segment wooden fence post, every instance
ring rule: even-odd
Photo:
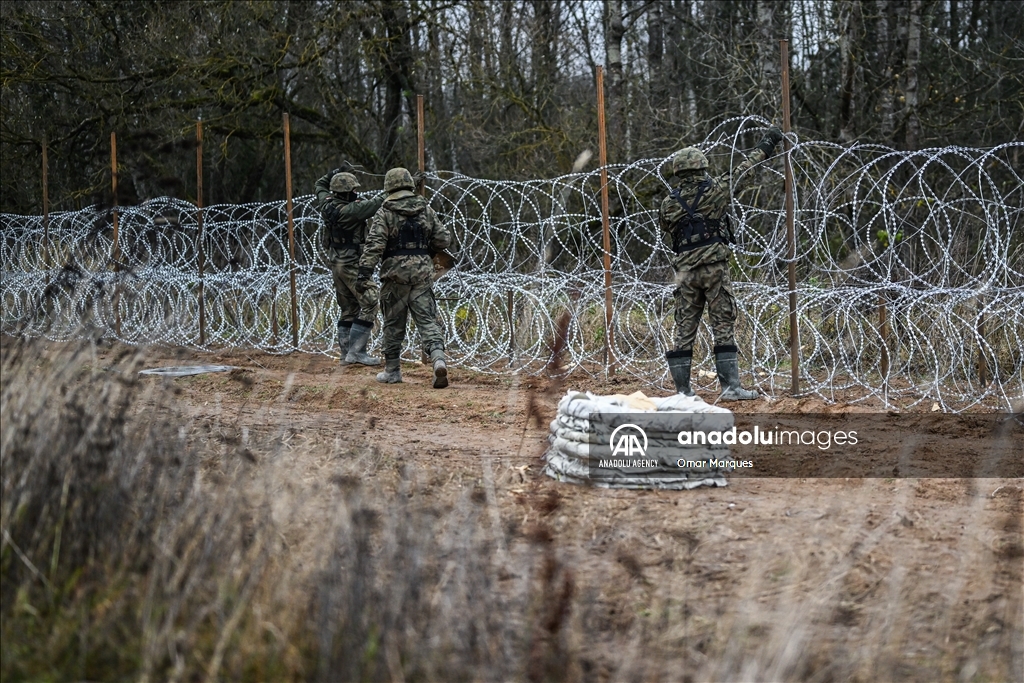
[[[600,174],[602,223],[604,263],[605,301],[605,326],[606,368],[609,375],[614,375],[616,362],[614,354],[612,321],[613,317],[610,230],[607,160],[605,107],[603,80],[603,66],[597,66],[597,101]]]
[[[111,172],[112,194],[112,221],[113,233],[112,256],[114,272],[119,272],[120,249],[119,236],[118,198],[117,193],[118,178],[116,144],[116,132],[112,130],[110,139],[111,149]],[[114,292],[112,300],[115,318],[115,332],[117,336],[121,337],[121,324],[119,306],[119,296],[120,290],[119,283],[115,277]]]
[[[513,291],[511,288],[507,290],[507,312],[509,332],[510,337],[509,342],[509,346],[510,366],[514,365],[516,358],[515,333],[514,320],[514,298]]]
[[[277,298],[277,285],[276,281],[272,286],[271,311],[272,343],[275,348],[277,347],[279,340],[279,327],[277,315],[277,308],[276,304]]]
[[[44,233],[43,238],[43,260],[44,268],[49,272],[50,266],[48,236],[49,223],[48,180],[48,159],[47,138],[45,132],[42,139],[42,200]],[[47,286],[49,283],[49,275],[47,275]]]
[[[418,169],[421,174],[425,172],[425,133],[424,110],[424,95],[418,94],[416,99],[417,113],[417,151]],[[418,187],[418,191],[421,196],[425,196],[425,180],[421,179]]]
[[[114,262],[114,269],[116,272],[119,268],[118,264],[120,255],[119,239],[118,204],[117,188],[118,182],[116,139],[116,132],[112,131],[110,136],[111,154],[111,176],[112,200],[113,242],[111,255]]]
[[[196,158],[197,170],[197,224],[198,228],[197,247],[197,254],[199,278],[199,318],[200,346],[206,346],[206,325],[204,280],[205,260],[204,237],[203,184],[203,135],[202,120],[198,119],[196,128],[197,142],[197,154]]]
[[[425,127],[424,104],[424,95],[418,94],[416,98],[416,103],[417,117],[416,121],[417,127],[417,156],[418,170],[422,175],[425,171]],[[416,192],[425,198],[425,178],[421,176],[419,180],[416,184]],[[425,365],[429,365],[430,361],[426,352],[421,350],[421,362]],[[438,323],[443,325],[440,316],[440,312],[438,309],[437,314]]]
[[[293,217],[292,186],[290,144],[290,124],[289,115],[286,111],[283,115],[285,162],[288,238],[289,242],[289,270],[290,280],[292,337],[293,347],[297,350],[299,342],[295,264],[295,249]]]
[[[977,300],[978,302],[978,321],[977,326],[978,346],[978,374],[981,387],[984,388],[989,382],[989,375],[987,365],[987,360],[984,347],[986,330],[985,331],[984,302],[980,295]]]
[[[884,293],[880,293],[879,298],[878,313],[881,342],[880,355],[880,368],[883,384],[887,386],[890,369],[889,342],[889,326],[887,310],[887,304]]]
[[[796,275],[796,249],[793,188],[794,181],[791,157],[792,144],[788,136],[784,138],[785,162],[785,206],[787,235],[789,307],[791,361],[791,392],[794,396],[799,394],[800,386],[800,366],[799,356],[800,348],[797,306]],[[789,66],[788,40],[780,40],[782,75],[783,132],[787,134],[791,131],[790,110]]]

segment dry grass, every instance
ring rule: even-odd
[[[486,496],[473,490],[448,507],[432,503],[426,485],[398,468],[395,459],[338,438],[338,447],[304,454],[317,462],[314,482],[295,466],[287,426],[254,433],[217,420],[190,420],[175,408],[173,383],[139,381],[140,355],[126,352],[109,367],[97,368],[85,343],[54,358],[31,344],[5,340],[3,367],[3,679],[182,680],[202,679],[437,680],[522,677],[527,666],[520,654],[528,649],[541,658],[557,644],[531,638],[531,613],[546,604],[542,592],[560,571],[557,561],[544,553],[543,577],[534,581],[528,557],[512,582],[483,514]],[[546,630],[557,630],[547,617],[533,616]]]
[[[415,467],[410,454],[368,444],[358,423],[320,430],[296,426],[309,382],[258,383],[247,370],[217,380],[243,387],[257,408],[244,418],[212,392],[201,411],[183,395],[211,383],[138,379],[145,352],[98,350],[90,343],[56,345],[4,338],[2,347],[1,676],[5,680],[382,680],[777,681],[1014,680],[1022,670],[1019,481],[983,497],[969,481],[834,482],[789,493],[799,482],[765,482],[781,502],[772,506],[754,489],[671,496],[592,491],[510,476],[481,458],[479,475],[454,486],[444,469]],[[549,396],[526,397],[526,415],[541,421]],[[957,516],[934,512],[936,504],[958,508]],[[962,524],[975,528],[974,536],[953,531]],[[738,517],[747,505],[759,516]]]

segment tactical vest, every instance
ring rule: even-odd
[[[715,243],[721,243],[728,244],[731,240],[731,226],[727,215],[723,220],[712,218],[708,218],[699,213],[699,204],[704,194],[711,186],[711,180],[705,180],[698,185],[692,206],[687,204],[682,198],[678,188],[673,190],[670,195],[686,212],[673,227],[673,251],[678,254]]]
[[[348,249],[361,251],[360,236],[355,234],[355,229],[361,221],[355,221],[356,225],[348,224],[341,219],[339,207],[330,204],[323,214],[326,230],[326,246],[338,250],[344,250]]]
[[[429,255],[429,246],[424,228],[416,216],[408,216],[400,226],[396,234],[389,237],[382,259],[400,255]]]

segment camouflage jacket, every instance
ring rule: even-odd
[[[696,171],[688,171],[681,175],[678,187],[680,198],[692,206],[699,185],[706,179],[710,179],[711,185],[702,195],[697,213],[708,219],[715,219],[724,221],[731,198],[729,188],[731,179],[737,178],[750,167],[766,158],[765,153],[760,149],[756,149],[732,170],[731,177],[729,173],[716,177],[711,177],[707,173]],[[730,245],[722,243],[714,243],[677,254],[673,253],[671,260],[675,271],[684,270],[728,259],[731,254]],[[668,196],[662,201],[659,211],[659,224],[670,250],[672,249],[674,227],[686,212],[672,196]]]
[[[331,260],[351,260],[354,264],[358,258],[358,248],[365,240],[368,221],[380,207],[384,200],[383,195],[372,199],[356,199],[352,201],[338,198],[329,188],[331,177],[331,172],[316,181],[315,190],[317,205],[324,219],[325,228],[324,246]]]
[[[448,248],[451,239],[449,232],[441,223],[424,198],[407,190],[400,190],[389,195],[371,221],[359,265],[361,270],[371,270],[381,263],[380,280],[402,284],[422,284],[432,282],[434,267],[431,254]],[[398,242],[404,226],[409,226],[408,219],[421,228],[419,241]],[[396,247],[403,252],[420,252],[392,254]]]

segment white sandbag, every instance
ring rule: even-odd
[[[605,488],[619,488],[637,490],[689,490],[704,486],[715,487],[727,487],[727,480],[720,474],[694,475],[667,477],[621,477],[610,479],[592,478],[589,468],[552,449],[545,456],[544,473],[556,480]]]
[[[646,397],[640,391],[630,395],[599,396],[588,392],[569,391],[559,402],[557,415],[550,425],[549,447],[545,455],[544,472],[555,479],[612,488],[681,490],[705,486],[726,486],[727,482],[721,470],[706,466],[710,461],[728,459],[728,446],[686,446],[679,444],[677,437],[680,431],[725,431],[734,425],[733,415],[728,409],[710,405],[698,397],[678,394],[666,397]],[[613,467],[616,458],[609,458],[608,444],[598,443],[607,437],[608,429],[635,422],[635,414],[643,414],[643,427],[649,449],[672,452],[673,462],[654,461],[647,469]],[[677,466],[680,458],[694,463],[688,469]]]
[[[566,455],[574,458],[580,461],[585,467],[589,460],[591,444],[568,440],[552,434],[549,438],[549,442],[554,449]]]
[[[592,427],[590,421],[585,419],[579,418],[562,413],[557,413],[555,418],[559,423],[561,425],[575,431],[586,432],[592,432]]]
[[[551,434],[560,438],[581,443],[591,443],[592,439],[595,435],[582,431],[576,430],[564,425],[558,419],[551,421],[550,428]]]
[[[630,395],[616,394],[609,396],[608,398],[639,411],[657,410],[657,405],[652,399],[641,392],[637,391]]]
[[[715,467],[694,465],[688,468],[679,468],[679,460],[708,463],[728,459],[729,451],[727,447],[690,447],[676,449],[675,453],[667,462],[663,457],[659,459],[659,466],[673,474],[682,471],[710,472],[727,471]],[[599,468],[602,460],[613,459],[605,447],[596,447],[591,443],[567,439],[557,434],[551,434],[548,438],[551,447],[566,456],[578,460],[581,465],[595,469]]]
[[[589,411],[610,413],[619,412],[648,412],[641,407],[653,405],[655,411],[674,411],[690,413],[731,413],[727,408],[709,404],[698,396],[687,396],[683,394],[675,394],[665,397],[647,397],[638,392],[628,396],[622,395],[602,396],[586,392],[568,391],[560,401],[558,407],[558,412],[586,418],[585,413]],[[567,407],[572,403],[576,403],[571,410]]]
[[[571,392],[561,399],[558,406],[558,412],[584,419],[589,419],[592,413],[630,413],[643,412],[610,397],[595,396],[589,393]]]
[[[627,423],[628,419],[616,417],[621,414],[636,414],[641,413],[645,415],[645,432],[655,432],[676,433],[680,430],[730,429],[733,425],[732,413],[728,409],[709,405],[698,398],[678,395],[664,399],[652,399],[660,409],[655,411],[642,411],[632,407],[619,397],[596,396],[589,393],[569,391],[558,403],[558,413],[585,420],[600,420],[603,424],[615,426]]]
[[[667,397],[652,397],[650,400],[655,403],[657,411],[674,411],[698,413],[731,413],[730,409],[706,403],[698,396],[687,396],[683,394],[674,394]]]
[[[652,433],[648,435],[648,443],[650,448],[661,448],[682,449],[687,458],[706,457],[722,457],[728,454],[728,446],[683,445],[678,442],[678,433]],[[567,426],[557,418],[549,424],[549,431],[552,436],[579,443],[609,446],[606,434],[600,434],[593,431],[580,431]]]
[[[604,423],[599,424],[590,420],[559,413],[551,424],[552,433],[557,428],[565,429],[574,433],[582,433],[592,436],[599,431],[607,432],[608,425]],[[665,440],[674,442],[678,436],[677,425],[669,425],[673,428],[669,431],[657,431],[649,428],[645,429],[649,439],[658,440]],[[593,438],[586,439],[578,438],[576,440],[591,442],[595,442]],[[690,426],[680,424],[680,426]]]

